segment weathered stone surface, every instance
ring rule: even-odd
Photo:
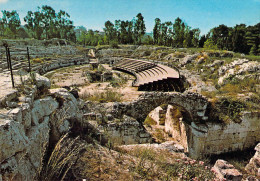
[[[1,118],[0,123],[0,163],[4,161],[6,159],[12,156],[17,152],[19,152],[25,150],[28,145],[28,139],[25,135],[25,133],[21,124],[15,121],[11,120],[2,120]]]
[[[191,63],[201,54],[194,54],[192,55],[188,55],[185,57],[180,61],[181,65],[185,65],[189,63]]]
[[[260,72],[260,63],[256,61],[250,61],[246,59],[239,59],[227,65],[225,65],[219,68],[219,75],[221,76],[218,81],[218,84],[222,85],[226,83],[230,78],[237,78],[242,80],[244,77],[242,76],[241,78],[241,75],[250,73],[259,74]],[[240,78],[239,76],[240,74]]]
[[[46,116],[50,115],[53,111],[57,109],[59,105],[57,101],[56,101],[51,97],[49,96],[42,99],[37,99],[39,100],[34,101],[33,106],[31,113],[32,117],[32,122],[34,125],[38,125],[40,120],[45,116]]]
[[[42,165],[41,164],[45,152],[49,143],[49,133],[50,129],[49,124],[49,117],[47,116],[45,116],[43,122],[36,126],[32,127],[30,131],[29,130],[28,138],[30,143],[29,148],[31,148],[26,150],[28,150],[27,153],[31,163],[33,164],[34,168],[38,168]]]
[[[18,97],[18,91],[16,90],[10,90],[7,92],[1,92],[0,99],[0,108],[1,106],[5,106],[9,103],[7,102],[10,102]]]
[[[113,108],[111,111],[112,115],[118,118],[122,115],[127,115],[141,121],[145,120],[146,116],[154,109],[159,106],[163,104],[170,104],[179,105],[184,108],[187,112],[187,114],[183,117],[185,117],[191,121],[195,121],[201,119],[201,115],[199,115],[196,113],[202,110],[206,110],[208,103],[207,99],[204,97],[198,94],[189,92],[179,93],[170,93],[156,92],[152,92],[150,93],[145,93],[141,95],[138,99],[132,102],[116,103],[114,103]]]
[[[153,120],[157,122],[158,126],[160,123],[160,118],[161,118],[160,114],[161,116],[160,112],[163,111],[164,111],[160,106],[156,108],[148,114],[149,117],[153,119]]]
[[[139,148],[151,148],[161,150],[166,150],[170,152],[182,152],[182,153],[184,152],[184,148],[180,145],[176,143],[173,141],[167,141],[169,142],[164,142],[160,144],[155,143],[151,144],[150,143],[146,144],[140,144],[124,145],[120,146],[120,148],[125,148],[123,149],[129,150]]]
[[[51,131],[51,136],[53,140],[57,141],[63,133],[67,132],[70,128],[70,121],[68,120],[81,120],[83,116],[83,114],[79,111],[77,99],[65,89],[61,88],[62,89],[56,89],[50,90],[51,93],[59,103],[58,107],[60,108],[56,109],[55,114],[50,117]]]
[[[45,77],[40,75],[37,73],[32,73],[30,74],[30,73],[23,76],[21,76],[21,80],[20,84],[31,84],[33,83],[39,90],[39,88],[44,89],[49,89],[51,84],[49,79]]]
[[[115,144],[119,145],[124,144],[131,144],[144,143],[148,143],[152,141],[151,135],[147,132],[141,124],[133,118],[125,115],[124,114],[123,118],[117,121],[113,120],[104,125],[99,125],[93,124],[94,128],[95,127],[106,136]]]
[[[241,181],[243,177],[242,173],[241,173],[232,165],[227,163],[226,161],[222,160],[217,160],[213,168],[212,168],[214,171],[218,179],[223,180],[223,179],[235,181]]]
[[[256,152],[255,154],[250,160],[249,164],[247,164],[246,168],[245,168],[248,172],[257,176],[260,177],[260,144],[259,142],[255,148]]]

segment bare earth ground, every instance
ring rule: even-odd
[[[54,71],[45,75],[50,79],[53,87],[74,86],[78,88],[79,90],[79,94],[81,95],[85,93],[92,94],[96,93],[97,92],[103,92],[109,89],[116,91],[122,94],[122,100],[125,101],[131,101],[136,99],[140,96],[139,95],[143,93],[142,91],[137,91],[137,87],[132,87],[132,83],[134,79],[134,77],[130,75],[128,75],[128,79],[129,79],[124,86],[117,87],[115,88],[111,86],[109,82],[107,82],[89,83],[85,71],[88,70],[89,65],[84,65],[80,66],[75,66],[66,68],[62,68]],[[102,64],[103,67],[113,72],[119,72],[117,71],[112,70],[112,68],[105,64]],[[112,76],[116,77],[118,76],[114,75]]]

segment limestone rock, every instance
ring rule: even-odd
[[[70,121],[77,120],[82,120],[83,114],[80,112],[78,103],[75,97],[65,89],[61,88],[62,89],[56,89],[50,90],[50,91],[52,95],[58,102],[58,108],[53,116],[52,115],[50,120],[51,128],[51,135],[52,139],[57,141],[63,133],[67,132],[71,127],[70,126]]]
[[[25,135],[25,133],[21,124],[17,122],[12,120],[8,120],[0,119],[0,162],[1,162],[8,158],[12,156],[17,152],[25,150],[28,145],[28,139]]]
[[[253,61],[249,62],[249,60],[245,59],[235,61],[230,64],[220,67],[219,71],[219,75],[224,75],[220,77],[218,81],[218,84],[222,85],[226,83],[230,78],[237,78],[242,79],[246,76],[242,76],[242,75],[250,73],[251,74],[259,74],[260,72],[260,63],[256,61],[252,62]]]
[[[201,54],[195,54],[193,55],[188,55],[181,60],[180,63],[183,65],[185,65],[189,63],[191,63]]]
[[[212,64],[208,64],[207,67],[211,67],[220,66],[224,64],[224,61],[222,60],[215,60]]]
[[[248,163],[245,169],[249,172],[249,173],[254,174],[259,177],[260,177],[260,144],[259,142],[255,148],[256,152],[255,154],[250,160],[249,165]]]
[[[34,125],[38,125],[41,120],[44,116],[46,116],[50,115],[53,111],[57,109],[59,105],[57,101],[56,101],[51,97],[49,96],[42,99],[37,99],[39,100],[34,101],[33,106],[31,113],[32,118],[32,122]]]
[[[43,122],[36,126],[32,127],[28,135],[28,138],[30,143],[28,151],[28,156],[31,162],[34,166],[35,168],[39,168],[45,152],[49,142],[49,131],[50,129],[48,123],[49,125],[49,117],[47,116],[45,116]]]
[[[21,76],[22,81],[21,84],[23,84],[30,83],[35,84],[38,89],[41,88],[49,89],[51,85],[50,80],[47,78],[38,74],[39,73],[30,73],[24,76]]]
[[[137,148],[150,148],[160,150],[166,150],[170,152],[179,152],[183,153],[184,152],[184,148],[183,146],[178,144],[173,141],[169,141],[159,144],[155,143],[151,144],[150,143],[144,144],[139,144],[125,145],[119,146],[124,149],[129,150]]]
[[[3,106],[8,106],[7,104],[18,97],[18,91],[16,90],[10,90],[6,93],[2,93],[2,92],[0,93],[4,95],[2,98],[0,94],[0,107]]]
[[[232,165],[227,163],[226,161],[222,160],[217,160],[213,168],[212,168],[216,175],[218,179],[223,180],[223,179],[235,181],[241,181],[243,177],[242,173],[241,173]]]

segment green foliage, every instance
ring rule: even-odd
[[[241,122],[240,115],[241,117],[241,112],[245,110],[246,106],[245,104],[237,100],[230,98],[228,98],[224,97],[216,101],[215,105],[216,113],[217,111],[219,115],[219,119],[220,119],[226,123],[227,122],[233,121],[239,123]]]
[[[109,44],[111,48],[119,48],[117,40],[113,40],[112,41],[111,40]]]
[[[215,49],[217,49],[217,45],[215,45],[213,40],[209,39],[206,41],[205,40],[204,47],[204,48],[209,49],[217,50]]]
[[[146,29],[144,21],[144,18],[141,13],[138,13],[136,17],[138,19],[134,19],[134,30],[133,39],[135,40],[135,44],[141,44],[142,37],[144,36]]]
[[[10,11],[3,10],[2,13],[2,18],[0,18],[0,34],[1,36],[5,36],[9,38],[16,38],[16,34],[18,29],[19,29],[21,22],[19,16],[19,15],[16,10]]]
[[[138,158],[138,162],[130,171],[140,174],[141,179],[146,180],[179,180],[177,179],[184,180],[212,180],[215,178],[215,174],[211,171],[209,166],[208,166],[202,161],[193,160],[188,158],[176,159],[171,160],[173,155],[170,155],[166,152],[158,152],[152,149],[146,148],[136,148],[129,153],[135,156]]]
[[[110,85],[113,87],[121,87],[125,85],[128,79],[125,77],[122,77],[118,78],[112,78],[111,82],[110,80]]]
[[[73,22],[69,19],[70,15],[66,12],[62,10],[60,10],[57,14],[55,11],[52,7],[45,5],[41,6],[43,7],[38,7],[38,11],[34,12],[30,11],[29,10],[24,20],[27,24],[25,26],[33,37],[37,39],[41,39],[43,38],[47,39],[56,38],[60,38],[75,41],[76,38],[74,30]]]

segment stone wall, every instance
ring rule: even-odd
[[[187,134],[186,130],[189,125],[182,121],[183,119],[181,113],[180,115],[176,115],[176,112],[173,106],[172,105],[168,105],[165,121],[165,132],[166,132],[170,135],[183,146],[185,151],[188,151]]]
[[[165,114],[164,110],[163,110],[160,106],[154,109],[154,110],[150,112],[148,116],[153,119],[153,120],[157,122],[157,125],[160,125],[160,120],[162,117],[163,112]]]
[[[37,174],[42,163],[42,159],[49,144],[52,144],[59,139],[61,135],[67,132],[70,128],[71,124],[71,120],[80,120],[82,116],[77,99],[65,89],[54,89],[44,95],[41,91],[40,97],[38,97],[39,89],[36,85],[32,86],[31,90],[27,92],[26,98],[22,99],[16,99],[20,101],[14,109],[6,107],[5,111],[1,109],[0,120],[0,178],[3,180],[35,180]],[[43,85],[48,89],[50,85],[47,79]],[[38,75],[36,80],[44,80]]]
[[[260,113],[244,112],[242,116],[242,123],[237,123],[231,122],[226,124],[222,124],[212,123],[209,122],[203,125],[197,125],[194,123],[191,124],[187,130],[188,140],[189,153],[194,156],[197,157],[205,155],[209,155],[216,154],[225,153],[233,151],[240,151],[248,148],[253,147],[260,141],[260,126],[259,121],[260,117]]]
[[[177,120],[170,115],[170,109],[166,115],[166,121],[165,128],[166,132],[170,132],[176,139],[181,141],[183,145],[188,151],[190,155],[195,158],[207,155],[219,154],[234,151],[243,150],[255,146],[260,140],[260,127],[259,123],[260,113],[244,112],[241,118],[242,122],[240,123],[231,122],[222,124],[210,121],[205,113],[208,103],[206,99],[200,95],[187,92],[183,93],[158,93],[146,93],[141,95],[136,101],[120,103],[115,103],[111,106],[111,110],[107,109],[113,116],[119,118],[123,115],[127,115],[137,120],[142,123],[150,112],[157,107],[163,104],[177,105],[181,107],[185,110],[182,114],[182,117]]]
[[[151,136],[140,123],[133,118],[128,116],[124,115],[122,119],[118,121],[113,120],[102,126],[99,126],[98,129],[99,130],[106,136],[115,144],[119,145],[126,144],[135,144],[148,143],[152,142],[152,138]]]

